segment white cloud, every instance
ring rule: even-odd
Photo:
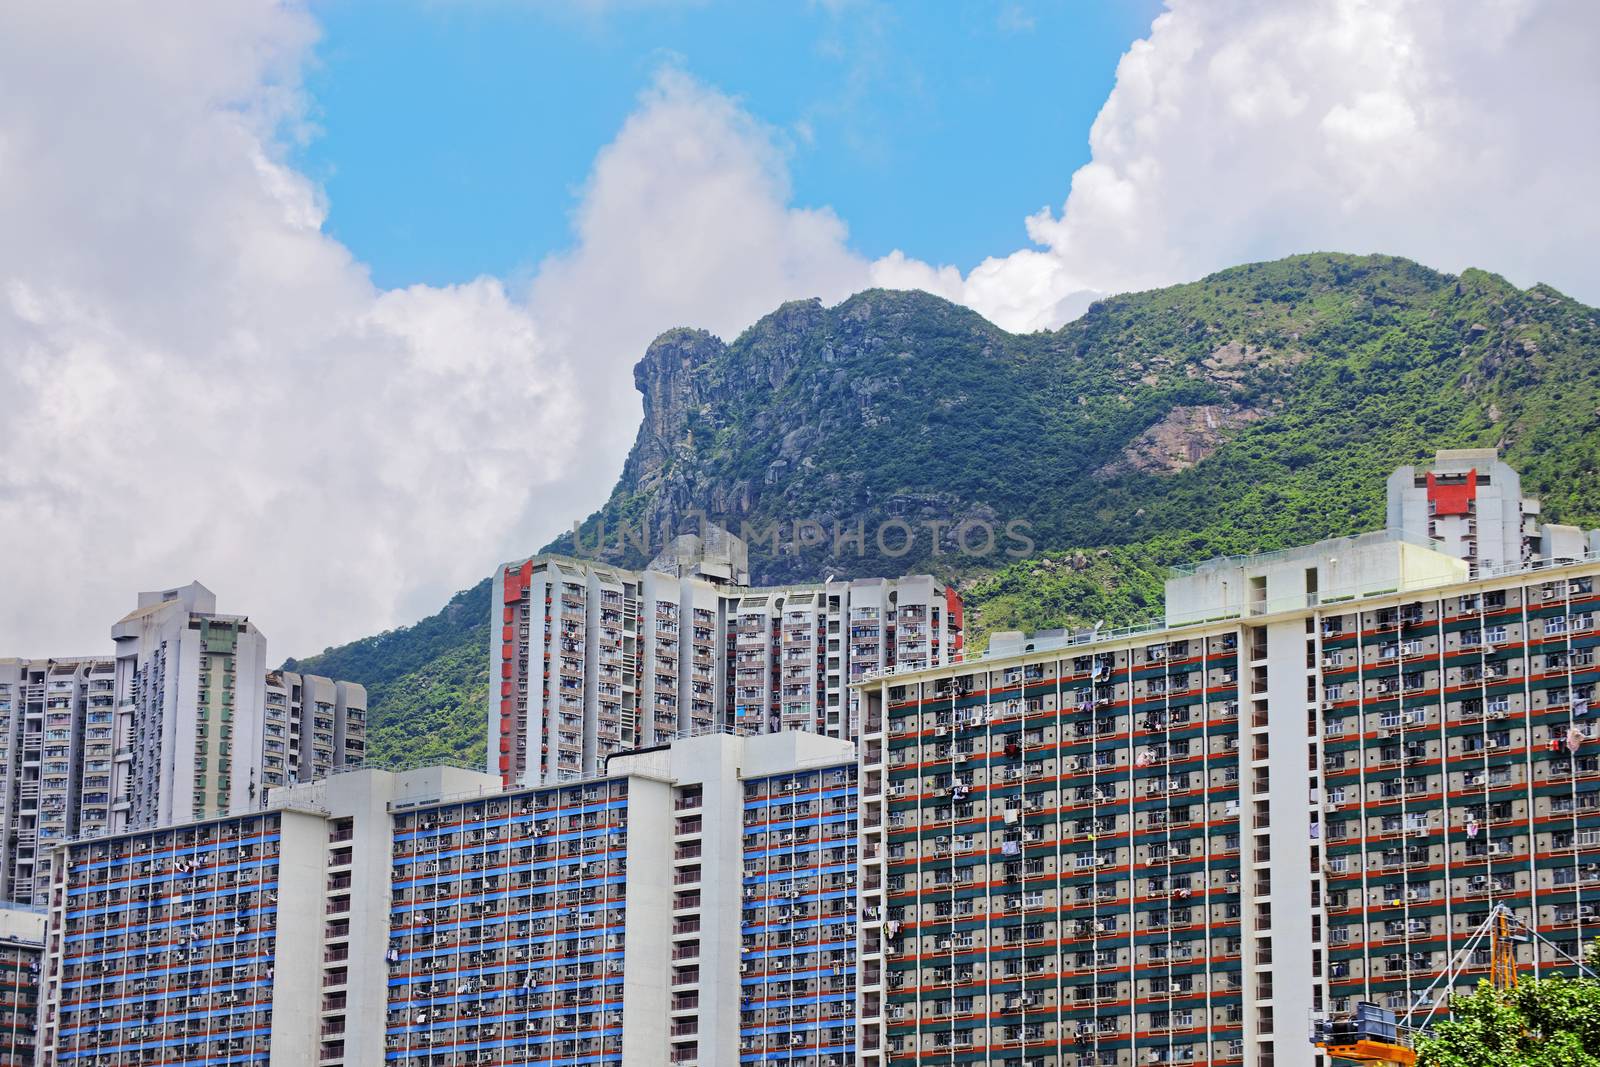
[[[1600,302],[1600,262],[1591,252],[1600,235],[1600,204],[1592,194],[1600,145],[1590,134],[1600,102],[1600,5],[1582,0],[1316,0],[1172,0],[1147,37],[1131,46],[1119,64],[1116,84],[1090,132],[1092,160],[1075,173],[1060,213],[1045,209],[1025,221],[1032,248],[987,260],[964,276],[894,255],[873,265],[881,284],[917,284],[968,304],[1002,325],[1018,330],[1054,326],[1080,312],[1089,294],[1147,288],[1187,280],[1235,263],[1315,250],[1394,253],[1452,272],[1472,265],[1498,271],[1521,284],[1546,281],[1590,302]]]
[[[298,78],[317,33],[306,14],[269,0],[221,5],[198,0],[177,4],[11,5],[0,13],[0,392],[6,407],[0,451],[0,517],[6,569],[0,619],[0,656],[105,652],[110,623],[131,605],[135,590],[202,579],[218,591],[223,609],[251,613],[282,657],[418,618],[512,553],[529,551],[597,503],[616,475],[638,417],[628,368],[660,329],[680,322],[732,332],[797,293],[841,297],[864,282],[867,265],[844,249],[844,226],[828,212],[789,209],[786,170],[773,136],[730,101],[675,72],[663,75],[598,162],[579,209],[573,251],[546,264],[531,291],[511,292],[498,280],[380,292],[348,250],[321,232],[322,192],[284,162],[282,137],[295,136],[305,113]]]
[[[1031,33],[1036,27],[1036,20],[1031,12],[1020,3],[1007,3],[1002,6],[996,19],[997,27],[1004,32],[1017,33]]]
[[[608,481],[616,476],[637,425],[638,409],[629,368],[655,336],[672,325],[700,326],[728,339],[785,300],[811,295],[833,302],[866,285],[869,265],[846,248],[846,227],[831,211],[791,208],[786,164],[775,135],[726,97],[671,69],[662,72],[613,142],[598,154],[575,221],[575,248],[542,264],[531,297],[540,322],[563,350],[603,355],[574,364],[584,395],[598,400],[588,406],[586,447],[603,453],[592,474]],[[567,523],[595,501],[591,487],[562,516]]]
[[[1448,270],[1476,264],[1600,301],[1600,210],[1590,190],[1600,150],[1589,131],[1600,100],[1599,7],[1577,0],[1178,0],[1126,54],[1063,204],[1023,220],[1031,246],[961,272],[895,254],[870,264],[849,249],[845,226],[830,210],[793,207],[783,139],[727,97],[669,69],[597,159],[575,214],[572,248],[547,260],[526,288],[485,277],[462,285],[379,291],[350,251],[324,234],[322,190],[285,162],[284,139],[302,136],[307,112],[299,80],[318,30],[306,12],[273,0],[133,2],[0,7],[0,527],[5,564],[0,655],[104,651],[107,627],[138,590],[200,578],[261,623],[278,655],[298,654],[425,614],[509,555],[530,550],[596,504],[615,478],[638,421],[629,367],[662,328],[696,324],[730,336],[785,299],[842,296],[867,284],[928,288],[1016,330],[1055,326],[1079,313],[1094,294],[1167,284],[1241,261],[1315,249],[1398,252]]]

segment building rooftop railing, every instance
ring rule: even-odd
[[[481,762],[472,762],[456,759],[428,757],[419,757],[415,759],[380,761],[366,761],[356,764],[346,764],[331,769],[324,777],[328,777],[367,770],[374,770],[392,773],[401,773],[435,767],[445,767],[461,770],[485,773],[485,764]],[[310,783],[321,779],[309,779],[305,782],[293,783],[302,785]]]
[[[1279,613],[1414,593],[1459,581],[1448,577],[1430,576],[1395,587],[1362,590],[1348,589],[1275,598],[1249,605],[1247,610],[1226,610],[1210,616],[1174,622],[1166,618],[1114,628],[1095,628],[1063,633],[1048,632],[1024,638],[1022,647],[1010,646],[940,667],[892,668],[869,671],[853,684],[864,685],[896,677],[951,672],[963,666],[980,667],[989,663],[1082,646],[1097,645],[1145,635],[1229,621],[1246,617],[1255,618]],[[1482,581],[1557,570],[1585,564],[1600,563],[1600,552],[1587,551],[1578,556],[1534,559],[1492,567],[1472,566],[1465,582]],[[1374,534],[1338,541],[1359,541],[1364,544],[1400,541],[1416,544],[1418,540],[1395,531],[1379,531]],[[1260,561],[1286,557],[1304,549],[1246,557],[1224,557],[1228,559]]]
[[[1311,554],[1319,554],[1332,545],[1355,548],[1391,543],[1403,543],[1436,551],[1440,550],[1441,542],[1397,529],[1386,529],[1354,535],[1326,539],[1310,544],[1266,552],[1215,557],[1194,563],[1176,564],[1169,567],[1169,575],[1181,577],[1218,569],[1242,567],[1256,567]]]

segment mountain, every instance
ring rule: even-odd
[[[970,311],[921,292],[866,291],[828,309],[815,300],[785,304],[728,344],[701,330],[673,329],[654,341],[634,370],[645,407],[637,438],[609,500],[579,528],[546,548],[640,566],[664,533],[693,528],[699,510],[735,532],[780,533],[752,544],[752,569],[761,582],[927,571],[962,580],[973,633],[1103,619],[1114,625],[1157,615],[1165,565],[1219,554],[1275,548],[1381,526],[1388,471],[1447,447],[1500,447],[1556,521],[1600,525],[1600,314],[1543,285],[1523,290],[1480,270],[1453,277],[1395,257],[1317,254],[1231,268],[1190,284],[1104,299],[1059,331],[1011,335]],[[368,685],[373,758],[481,757],[488,585],[485,581],[419,624],[330,650],[297,665]],[[861,524],[862,538],[834,545]]]

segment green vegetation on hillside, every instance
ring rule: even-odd
[[[1102,620],[1109,628],[1145,621],[1160,615],[1166,568],[1146,544],[1078,551],[1049,552],[1035,559],[1019,561],[967,584],[961,591],[966,605],[966,639],[968,647],[979,651],[987,645],[988,635],[995,630],[1035,631],[1075,623],[1091,624]]]
[[[635,373],[647,401],[639,438],[610,500],[585,526],[589,545],[603,522],[683,529],[694,509],[761,528],[799,518],[840,524],[1027,519],[1037,548],[1035,560],[962,557],[948,539],[936,555],[927,536],[902,559],[879,554],[869,533],[865,556],[751,552],[759,580],[931,571],[963,582],[978,641],[990,630],[1095,622],[1117,625],[1158,616],[1163,567],[1215,555],[1278,548],[1382,526],[1385,478],[1396,465],[1427,460],[1440,447],[1500,447],[1554,520],[1600,525],[1600,315],[1544,286],[1523,290],[1479,270],[1451,277],[1398,258],[1311,255],[1229,269],[1191,284],[1107,299],[1061,330],[1010,336],[971,312],[923,293],[864,292],[829,310],[812,301],[786,305],[727,345],[699,331],[673,330],[656,342]],[[486,583],[418,625],[329,651],[301,665],[369,685],[374,758],[481,754],[487,641]],[[643,556],[616,549],[613,532],[603,554],[635,566]]]
[[[485,758],[490,584],[487,580],[469,590],[457,594],[442,611],[410,627],[394,630],[329,650],[316,657],[285,663],[286,668],[362,682],[367,687],[369,706],[368,762],[377,766],[411,766],[448,760],[480,765]]]

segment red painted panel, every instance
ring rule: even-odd
[[[1464,481],[1458,483],[1440,484],[1432,471],[1427,474],[1427,497],[1434,505],[1434,515],[1439,516],[1464,516],[1470,514],[1470,505],[1476,495],[1476,473],[1475,469],[1468,472]]]
[[[504,578],[504,603],[514,603],[525,599],[531,582],[532,560],[527,560],[519,568],[506,570]]]
[[[947,586],[946,593],[946,608],[948,627],[955,632],[952,642],[951,653],[958,652],[964,647],[963,620],[964,606],[960,596],[956,589]]]

